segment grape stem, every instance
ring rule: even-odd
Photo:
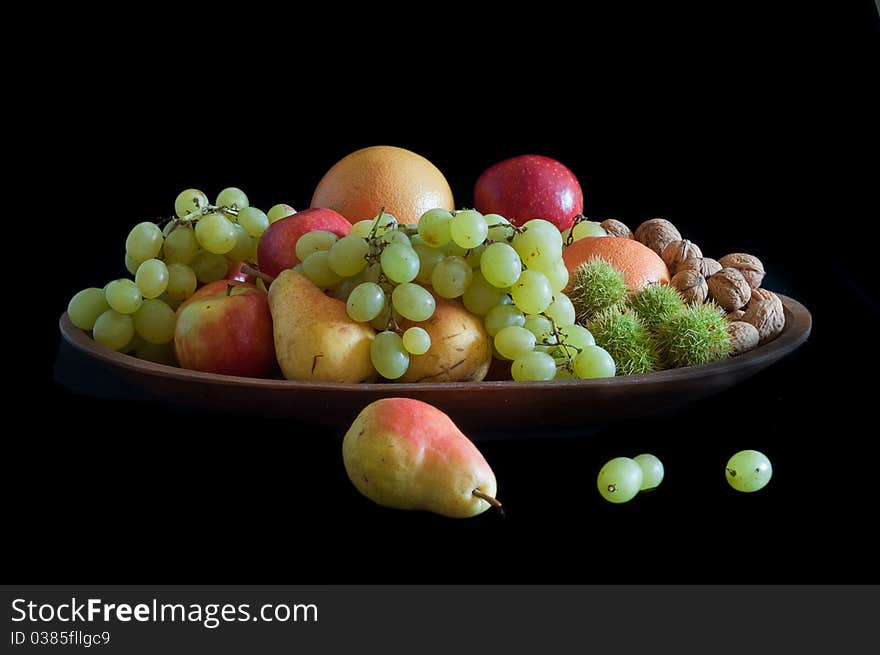
[[[483,500],[499,511],[503,518],[506,514],[502,505],[498,500],[491,496],[475,488],[472,492],[473,496]]]
[[[566,239],[564,246],[567,247],[571,245],[574,241],[574,233],[573,235],[574,227],[580,222],[588,220],[586,216],[582,212],[574,216],[572,225],[569,229],[569,233]]]
[[[263,280],[269,286],[276,278],[259,270],[252,264],[245,263],[240,267],[240,272],[246,275],[251,275]]]
[[[206,215],[219,212],[225,214],[235,217],[240,213],[238,207],[219,206],[215,206],[210,204],[193,211],[182,217],[173,216],[156,220],[156,224],[162,226],[172,222],[179,226],[182,225],[188,225],[196,223],[199,219]]]

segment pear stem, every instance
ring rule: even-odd
[[[270,275],[259,270],[253,266],[249,264],[243,264],[239,271],[247,275],[252,275],[258,278],[263,280],[268,286],[276,279]]]
[[[472,490],[472,495],[485,501],[495,508],[499,511],[502,517],[506,516],[503,508],[501,503],[495,498],[484,493],[477,489]]]

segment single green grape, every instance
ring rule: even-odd
[[[454,242],[455,241],[450,240],[446,245],[442,247],[445,256],[452,256],[466,258],[468,251],[467,249],[463,248]]]
[[[206,194],[197,189],[186,189],[179,194],[175,200],[174,206],[175,212],[178,217],[184,217],[190,213],[205,207],[209,204]]]
[[[494,338],[502,328],[510,326],[517,326],[522,327],[525,322],[525,315],[517,308],[511,304],[495,305],[485,316],[484,323],[485,327],[489,336]]]
[[[126,270],[133,276],[135,275],[140,264],[136,261],[127,253],[125,253],[124,262]]]
[[[447,256],[434,267],[431,276],[431,283],[436,293],[445,298],[456,298],[464,294],[473,279],[473,270],[463,257],[457,256]]]
[[[378,283],[382,274],[382,270],[380,262],[375,262],[367,267],[364,272],[364,281],[374,283]]]
[[[522,262],[520,256],[513,247],[506,243],[492,243],[486,248],[481,257],[480,268],[486,281],[496,287],[505,289],[516,283],[522,272]]]
[[[521,226],[527,231],[541,233],[548,243],[552,244],[554,248],[562,249],[564,241],[562,235],[557,227],[553,224],[543,219],[531,219]]]
[[[575,324],[559,328],[559,332],[562,334],[563,342],[578,349],[582,349],[588,346],[595,346],[595,339],[590,331],[582,326]]]
[[[339,284],[332,288],[333,297],[346,303],[351,293],[356,287],[364,282],[364,278],[362,274],[359,274],[351,277],[344,277]]]
[[[772,466],[769,459],[761,452],[754,450],[743,450],[735,454],[729,459],[725,471],[727,481],[735,490],[748,493],[757,491],[765,487],[772,477]]]
[[[512,245],[528,268],[538,271],[547,271],[553,268],[562,256],[562,249],[548,229],[530,229],[516,235],[513,240]]]
[[[196,289],[198,283],[196,274],[190,266],[182,263],[176,262],[167,265],[169,276],[168,283],[166,287],[166,293],[172,301],[181,302],[192,296]]]
[[[394,313],[390,303],[386,302],[377,316],[369,322],[370,326],[374,328],[377,331],[381,331],[388,330],[392,315]]]
[[[597,479],[597,485],[600,495],[611,503],[626,503],[637,495],[642,485],[643,479],[642,469],[637,462],[630,458],[618,457],[609,461],[600,469]]]
[[[193,261],[199,250],[199,245],[193,228],[189,226],[178,226],[166,236],[163,248],[164,254],[164,260],[166,264],[178,263],[189,264]]]
[[[462,296],[463,303],[468,311],[478,315],[485,315],[494,307],[502,303],[502,301],[508,297],[505,291],[493,286],[486,281],[480,270],[476,270],[473,274],[472,281]]]
[[[97,318],[93,327],[93,336],[95,341],[111,349],[120,351],[126,347],[135,335],[132,317],[128,314],[123,314],[109,308]]]
[[[244,228],[250,236],[259,238],[270,225],[270,220],[268,216],[258,208],[248,206],[240,209],[237,218],[238,224]]]
[[[407,319],[419,322],[427,320],[434,314],[436,305],[435,300],[431,293],[419,285],[408,282],[398,285],[392,293],[392,306],[402,316]]]
[[[559,259],[550,269],[544,272],[550,282],[551,288],[554,294],[562,291],[567,287],[570,276],[569,272],[563,260]]]
[[[555,293],[553,302],[543,311],[546,315],[553,319],[558,327],[570,326],[575,324],[576,314],[574,306],[568,296],[562,293]]]
[[[549,354],[537,351],[523,353],[515,359],[511,367],[511,375],[515,381],[544,381],[553,380],[556,375],[557,369],[555,361]]]
[[[497,352],[503,357],[507,359],[514,360],[521,355],[530,352],[535,348],[536,342],[536,337],[532,332],[523,327],[512,325],[500,329],[494,337],[494,345]]]
[[[282,204],[277,204],[271,207],[266,214],[270,224],[287,217],[296,214],[296,210],[291,206],[287,204],[281,203]]]
[[[133,260],[139,264],[148,259],[157,257],[163,245],[163,236],[162,231],[156,224],[149,222],[142,222],[135,226],[130,232],[126,240],[126,252]]]
[[[176,315],[173,309],[164,302],[158,299],[147,299],[132,316],[134,328],[138,335],[146,341],[155,344],[161,344],[169,342],[173,339],[176,322]]]
[[[427,331],[420,327],[411,327],[404,332],[402,339],[404,348],[412,355],[420,355],[424,354],[430,349],[431,341],[430,336]]]
[[[233,248],[228,251],[225,255],[228,259],[234,262],[243,261],[252,261],[258,239],[249,235],[245,229],[240,224],[233,224],[236,239]]]
[[[300,261],[304,261],[311,253],[322,251],[329,251],[332,247],[339,239],[337,235],[331,232],[322,230],[315,230],[304,234],[297,240],[295,247],[295,252],[296,256]]]
[[[525,314],[538,314],[543,312],[551,303],[553,299],[553,293],[548,278],[541,272],[534,270],[524,270],[520,275],[515,284],[509,289],[514,302]]]
[[[359,322],[365,322],[374,320],[381,314],[386,304],[386,297],[384,291],[378,284],[371,282],[366,282],[359,285],[352,290],[347,300],[346,307],[349,317],[353,320]]]
[[[414,243],[413,247],[419,258],[419,271],[415,279],[416,282],[425,285],[431,285],[431,275],[435,267],[445,256],[442,250],[438,248],[431,247],[423,243]]]
[[[451,240],[451,224],[453,217],[452,213],[444,209],[437,208],[426,211],[420,218],[418,224],[418,234],[429,247],[438,248],[445,246]]]
[[[601,347],[593,345],[583,346],[581,351],[574,358],[574,371],[578,378],[583,379],[588,379],[614,377],[616,373],[616,365],[613,359],[609,353]]]
[[[409,367],[409,355],[404,346],[402,338],[394,332],[386,331],[378,333],[371,344],[371,360],[378,373],[386,379],[393,380],[402,376]]]
[[[218,195],[215,204],[218,207],[225,207],[241,209],[249,206],[249,202],[247,196],[241,189],[234,187],[229,187],[222,190]]]
[[[572,228],[569,228],[562,233],[563,240],[566,241],[573,232],[572,240],[576,241],[586,237],[601,237],[608,236],[607,232],[601,226],[598,222],[590,221],[581,221]]]
[[[81,290],[72,297],[68,305],[68,317],[75,326],[83,330],[92,330],[98,317],[109,309],[104,290],[92,287]]]
[[[399,284],[412,281],[418,273],[420,263],[416,251],[410,246],[398,243],[392,243],[383,249],[380,259],[382,270],[391,281]]]
[[[455,213],[451,220],[450,227],[451,236],[453,241],[462,248],[469,249],[475,248],[484,242],[488,234],[488,226],[485,219],[481,213],[475,210],[465,210]]]
[[[641,454],[633,458],[642,469],[643,478],[640,490],[646,490],[656,488],[662,481],[665,473],[663,464],[657,457],[651,454]]]
[[[390,229],[379,237],[380,241],[388,244],[395,243],[401,244],[410,247],[412,246],[411,240],[402,229]]]
[[[133,280],[122,278],[110,282],[105,288],[105,297],[110,308],[121,314],[132,314],[140,307],[143,298],[141,290],[137,286]]]
[[[509,241],[515,233],[515,229],[506,218],[497,214],[487,214],[483,216],[487,223],[488,228],[488,239],[499,242]]]
[[[336,285],[341,281],[341,277],[330,268],[329,261],[329,254],[326,250],[313,252],[308,255],[302,263],[303,267],[303,274],[313,282],[318,287],[322,289],[328,289]]]
[[[200,251],[190,265],[199,282],[206,284],[225,278],[228,272],[228,261],[224,255],[216,254],[206,251]]]
[[[360,236],[349,234],[332,244],[330,248],[328,262],[332,270],[337,274],[344,277],[354,276],[363,271],[367,266],[366,257],[369,251],[369,246],[366,240]]]
[[[369,237],[373,226],[374,221],[370,219],[359,221],[353,224],[349,234],[350,235],[358,236],[365,239]]]
[[[213,254],[225,254],[233,248],[236,242],[235,226],[230,220],[220,213],[212,213],[200,218],[196,224],[195,229],[196,238],[203,249]]]
[[[167,266],[163,261],[156,259],[149,259],[142,263],[138,268],[135,275],[135,284],[140,290],[144,298],[149,299],[156,298],[166,291],[169,276]]]
[[[553,334],[553,327],[551,321],[546,317],[539,315],[527,315],[523,327],[534,334],[538,343],[540,344],[545,342],[549,344],[556,344],[556,338]]]

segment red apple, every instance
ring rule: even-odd
[[[179,364],[184,368],[207,372],[250,377],[263,377],[269,374],[276,365],[272,319],[269,309],[267,293],[252,285],[224,279],[205,285],[178,308],[174,344]]]
[[[562,231],[571,226],[575,215],[583,212],[583,192],[575,175],[565,166],[556,160],[541,155],[523,155],[499,162],[487,169],[476,182],[474,193],[475,208],[482,213],[498,213],[519,227],[533,218],[541,218],[554,224]]]
[[[353,225],[340,214],[330,209],[322,208],[310,208],[272,223],[259,239],[257,254],[259,269],[275,278],[284,270],[292,268],[300,262],[295,253],[296,242],[303,234],[317,230],[329,231],[340,237],[346,236]]]

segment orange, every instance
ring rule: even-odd
[[[563,250],[563,259],[571,275],[577,267],[595,258],[605,259],[624,274],[626,284],[631,291],[636,291],[649,284],[657,283],[668,284],[671,277],[665,263],[653,250],[633,239],[618,237],[585,237],[574,242]]]
[[[323,177],[316,188],[310,206],[333,209],[353,223],[375,217],[382,207],[402,223],[416,223],[425,211],[435,208],[455,209],[454,200],[449,184],[438,168],[425,158],[409,150],[391,146],[373,146],[353,152],[336,163]]]

